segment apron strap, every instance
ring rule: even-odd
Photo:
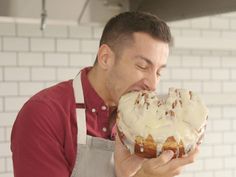
[[[86,126],[86,115],[85,111],[84,98],[82,85],[81,80],[81,72],[74,78],[73,83],[73,87],[76,104],[76,112],[78,133],[77,134],[77,143],[82,144],[86,144],[87,127]]]

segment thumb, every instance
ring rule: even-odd
[[[171,150],[167,150],[163,152],[162,152],[160,156],[158,157],[163,160],[164,163],[166,163],[172,159],[174,155],[174,152]]]
[[[165,150],[167,151],[162,152],[160,156],[151,160],[153,161],[151,162],[155,169],[156,168],[166,164],[167,163],[173,158],[174,154],[174,152],[170,150]]]

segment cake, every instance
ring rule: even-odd
[[[199,96],[195,93],[186,89],[182,89],[170,88],[168,94],[165,96],[158,96],[155,92],[145,91],[138,91],[130,92],[122,96],[119,101],[117,113],[117,131],[122,143],[130,150],[130,152],[145,158],[153,158],[158,156],[165,150],[171,150],[175,153],[173,158],[179,158],[191,151],[196,145],[201,143],[206,127],[208,115],[208,110],[207,108]]]

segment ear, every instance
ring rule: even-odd
[[[106,44],[102,44],[99,48],[97,57],[99,66],[104,69],[105,69],[105,70],[109,68],[113,65],[115,57],[114,59],[114,55],[115,56],[113,52],[110,47]]]

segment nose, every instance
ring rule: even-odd
[[[145,87],[145,89],[151,91],[155,91],[157,87],[158,81],[159,83],[159,76],[156,75],[156,73],[152,74],[148,74],[145,79],[144,81]]]

